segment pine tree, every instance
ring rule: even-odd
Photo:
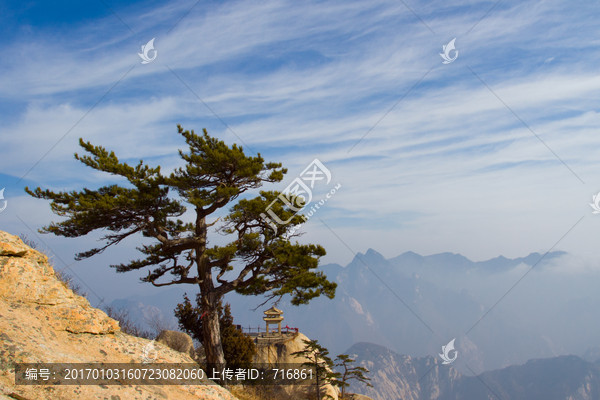
[[[343,369],[335,383],[335,384],[341,388],[341,395],[340,400],[345,399],[345,388],[351,385],[347,382],[354,379],[366,384],[368,387],[372,387],[369,377],[364,375],[370,372],[367,368],[351,365],[356,361],[345,354],[341,354],[336,357],[335,366]]]
[[[260,191],[257,197],[240,200],[232,205],[218,230],[232,239],[227,245],[209,247],[208,230],[220,220],[214,215],[246,192],[261,187],[263,183],[280,182],[287,171],[280,163],[266,163],[261,156],[246,156],[241,146],[229,146],[204,132],[202,136],[178,126],[178,132],[186,142],[189,152],[178,150],[184,165],[167,176],[162,174],[160,166],[151,167],[140,161],[135,167],[120,161],[114,153],[79,139],[79,145],[89,154],[74,157],[88,167],[126,179],[126,185],[108,185],[95,190],[85,188],[81,191],[61,192],[25,188],[26,192],[36,198],[50,200],[51,211],[67,219],[47,225],[40,231],[68,237],[80,237],[96,230],[104,231],[103,245],[77,254],[75,259],[84,259],[99,253],[131,236],[139,234],[152,241],[138,248],[144,258],[113,266],[118,273],[151,268],[142,280],[157,286],[180,284],[197,285],[199,289],[204,346],[208,364],[221,364],[225,363],[220,332],[218,306],[226,294],[233,291],[245,295],[268,295],[267,300],[279,299],[289,293],[293,305],[303,304],[323,294],[333,299],[336,284],[328,281],[322,272],[316,272],[319,258],[326,253],[320,245],[292,243],[286,239],[288,230],[305,220],[284,202],[275,202],[272,210],[288,223],[275,231],[259,216],[281,193],[274,191]],[[181,220],[187,206],[192,210],[193,221]],[[293,204],[298,204],[296,196],[290,196]],[[233,276],[226,280],[226,272]],[[234,265],[240,265],[234,273]]]
[[[225,304],[221,321],[222,338],[224,355],[227,364],[231,365],[235,368],[240,368],[247,369],[251,367],[256,350],[255,343],[251,337],[243,333],[241,329],[234,325],[229,304]]]
[[[201,343],[203,342],[202,313],[200,306],[193,306],[187,294],[185,294],[183,303],[179,303],[174,310],[174,314],[178,321],[179,328],[188,334],[194,339]],[[219,314],[221,314],[222,304],[219,304]]]
[[[314,370],[315,382],[315,389],[318,400],[322,399],[320,391],[322,385],[333,383],[341,375],[338,373],[333,371],[333,362],[328,355],[329,351],[318,343],[318,340],[302,340],[305,345],[304,350],[291,353],[291,355],[300,358],[304,358],[307,360],[301,364]],[[332,397],[328,395],[325,397]]]

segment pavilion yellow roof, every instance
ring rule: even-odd
[[[273,306],[269,309],[265,311],[264,310],[264,314],[270,315],[275,314],[283,314],[283,311]]]

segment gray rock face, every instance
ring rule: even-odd
[[[348,390],[365,394],[376,400],[400,399],[405,400],[454,400],[477,399],[522,400],[585,400],[600,399],[600,363],[590,363],[576,356],[563,356],[531,360],[524,364],[486,372],[475,376],[463,376],[451,366],[441,364],[441,360],[430,356],[421,358],[397,354],[382,346],[364,342],[355,344],[346,353],[354,356],[358,364],[371,370],[367,375],[371,379],[372,389],[353,380]]]
[[[157,342],[162,343],[166,345],[172,349],[188,355],[193,359],[196,359],[196,354],[195,352],[192,338],[187,334],[182,332],[169,330],[162,330],[156,339]]]
[[[419,358],[398,354],[384,347],[370,343],[361,342],[356,344],[345,352],[357,361],[357,365],[367,368],[370,372],[366,374],[371,380],[373,387],[369,387],[355,380],[351,381],[348,391],[366,395],[375,400],[421,400],[425,399],[432,400],[457,400],[453,398],[445,398],[441,395],[451,392],[452,388],[461,375],[453,367],[442,365],[440,360],[432,357]],[[476,397],[466,397],[463,399],[479,399]]]

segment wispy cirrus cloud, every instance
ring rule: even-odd
[[[535,3],[501,2],[486,15],[493,2],[420,2],[409,5],[428,26],[398,1],[302,3],[271,1],[259,3],[238,1],[192,7],[190,2],[112,7],[119,18],[108,12],[84,24],[31,26],[0,47],[5,57],[0,63],[0,114],[6,122],[0,129],[3,173],[19,178],[75,125],[74,129],[27,175],[29,180],[43,186],[74,188],[103,181],[100,176],[91,175],[72,158],[79,137],[106,146],[133,163],[141,158],[173,168],[178,162],[173,150],[183,145],[175,133],[175,123],[199,130],[203,127],[230,143],[243,141],[252,151],[260,151],[266,158],[284,162],[290,169],[289,180],[316,156],[326,163],[344,188],[320,215],[358,250],[373,246],[392,256],[404,249],[428,254],[453,248],[475,259],[542,249],[585,209],[587,197],[596,190],[600,140],[594,131],[598,123],[598,29],[591,4],[575,8],[557,1]],[[316,219],[307,226],[306,240],[318,239],[329,246],[333,259],[352,257]],[[450,65],[441,65],[440,47],[455,36],[460,57]],[[154,37],[158,56],[155,62],[141,66],[138,47]],[[581,230],[581,240],[569,244],[573,251],[587,251],[593,225]],[[517,239],[513,224],[526,220],[528,241]],[[579,182],[560,160],[564,161],[586,184]],[[554,229],[546,229],[551,214]]]

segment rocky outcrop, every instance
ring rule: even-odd
[[[84,298],[75,294],[56,278],[53,268],[49,264],[46,256],[24,245],[18,237],[0,231],[0,298],[11,305],[17,307],[26,306],[35,310],[35,315],[52,327],[56,331],[65,331],[76,334],[80,333],[103,334],[113,333],[119,330],[118,322],[108,317],[103,311],[90,307],[88,301]],[[10,308],[10,314],[1,314],[8,317],[14,313],[15,308]]]
[[[310,340],[302,333],[284,334],[280,339],[276,337],[269,339],[260,339],[256,340],[257,352],[254,359],[254,363],[285,367],[296,366],[300,367],[302,363],[307,361],[307,358],[293,356],[292,353],[305,350],[304,340]],[[314,389],[308,386],[294,386],[293,385],[280,387],[284,394],[293,398],[301,399],[308,398]],[[331,385],[323,385],[321,389],[322,396],[329,395],[334,400],[338,400],[339,390]]]
[[[193,363],[191,358],[164,345],[122,333],[117,322],[98,309],[93,308],[86,299],[75,294],[57,278],[45,255],[28,247],[17,237],[0,231],[0,399],[52,400],[93,399],[185,399],[230,400],[236,399],[229,392],[204,380],[198,385],[125,385],[121,386],[83,385],[15,386],[15,363],[28,362],[59,363],[141,363],[145,348],[152,343],[154,362],[169,363]]]
[[[303,333],[289,333],[279,336],[274,336],[270,338],[259,338],[255,341],[257,350],[254,360],[254,363],[279,365],[288,364],[300,364],[306,360],[291,355],[295,352],[305,350],[304,340],[310,340]]]
[[[196,358],[196,354],[192,338],[187,334],[183,332],[176,331],[170,330],[162,330],[155,340],[159,343],[163,343],[172,349],[188,355],[192,358]]]

